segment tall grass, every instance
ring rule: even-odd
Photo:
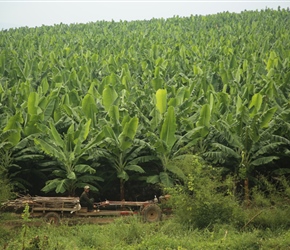
[[[157,249],[174,249],[178,250],[193,249],[288,249],[290,246],[290,234],[288,230],[284,229],[278,229],[274,230],[268,229],[257,229],[251,228],[241,231],[229,224],[220,225],[216,224],[210,229],[193,229],[186,228],[173,218],[159,223],[144,223],[135,217],[125,218],[121,218],[110,224],[106,225],[81,225],[69,226],[64,224],[57,227],[48,225],[44,225],[41,227],[30,227],[26,234],[26,239],[24,248],[22,248],[22,240],[19,236],[21,229],[15,233],[10,232],[10,240],[4,242],[1,236],[1,249],[43,249],[48,250],[52,249],[56,250],[87,249],[106,249],[121,250],[126,249],[130,250]]]
[[[181,185],[165,190],[172,195],[167,205],[173,207],[173,214],[169,217],[164,216],[164,220],[158,223],[145,223],[137,216],[117,218],[113,223],[105,225],[86,224],[85,217],[82,224],[70,226],[67,221],[57,227],[43,223],[39,226],[27,226],[27,210],[24,215],[22,222],[12,229],[11,224],[7,223],[11,217],[1,213],[0,242],[2,249],[39,249],[50,250],[81,249],[144,250],[159,250],[215,249],[290,249],[290,207],[288,203],[289,183],[285,177],[273,182],[264,177],[259,178],[260,186],[252,190],[251,207],[244,207],[232,194],[231,178],[219,178],[216,170],[197,161],[194,161],[194,171],[187,173],[187,177]],[[25,227],[25,234],[20,230]]]

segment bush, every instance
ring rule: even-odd
[[[251,193],[252,203],[252,207],[267,208],[274,206],[281,207],[290,206],[290,184],[288,179],[284,176],[274,178],[270,180],[267,177],[263,176],[258,176],[257,181],[258,185],[257,185],[253,188]]]
[[[0,193],[0,204],[12,198],[12,189],[11,185],[10,185],[8,180],[2,176],[1,174],[0,172],[0,178],[1,176],[3,177],[1,178],[0,179],[0,188],[1,186]]]
[[[263,210],[259,216],[257,216],[253,222],[253,225],[257,228],[261,228],[265,229],[268,228],[272,230],[274,230],[282,228],[288,229],[290,226],[290,218],[289,216],[290,212],[290,208],[277,208],[273,207],[271,210],[271,208],[267,209],[263,209]]]
[[[244,213],[235,198],[231,193],[231,181],[225,180],[221,182],[221,175],[217,170],[210,166],[204,164],[202,161],[193,156],[192,161],[191,172],[186,174],[187,178],[183,184],[167,190],[165,191],[171,194],[170,204],[173,208],[174,213],[179,219],[181,223],[191,227],[202,229],[203,228],[211,227],[215,224],[233,223],[237,225],[243,225],[245,218]]]
[[[290,215],[289,190],[290,190],[289,181],[285,177],[275,178],[275,182],[274,180],[269,181],[265,176],[259,176],[258,180],[257,178],[258,185],[253,188],[251,194],[251,207],[245,211],[248,221],[251,221],[248,227],[250,227],[275,230],[281,228],[290,228],[290,220],[289,213]]]

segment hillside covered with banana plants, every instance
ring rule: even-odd
[[[225,12],[214,15],[182,17],[177,16],[167,19],[154,19],[147,21],[100,21],[92,23],[21,28],[0,31],[0,166],[2,180],[10,183],[15,191],[34,194],[77,195],[84,185],[91,185],[91,190],[109,198],[125,199],[150,198],[159,187],[168,187],[184,182],[191,170],[180,164],[193,155],[205,166],[212,166],[224,176],[231,175],[245,198],[249,198],[251,189],[257,185],[259,176],[263,176],[273,181],[289,174],[290,146],[290,13],[286,10],[265,10],[259,11],[247,11],[237,14]]]

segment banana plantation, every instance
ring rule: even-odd
[[[183,183],[187,176],[181,163],[186,157],[195,156],[205,166],[211,166],[220,171],[223,176],[232,176],[238,193],[248,200],[251,196],[251,189],[258,185],[260,175],[274,182],[290,174],[290,14],[288,10],[276,10],[266,9],[261,11],[245,11],[239,14],[226,12],[207,16],[174,17],[167,19],[155,19],[140,21],[99,21],[95,23],[46,26],[31,28],[25,27],[0,31],[0,172],[3,182],[8,183],[15,192],[43,195],[76,196],[85,185],[90,185],[92,191],[104,198],[132,199],[152,197],[163,188],[171,187],[178,183]]]

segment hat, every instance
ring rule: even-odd
[[[85,188],[83,189],[89,189],[91,188],[87,185],[83,187]]]

